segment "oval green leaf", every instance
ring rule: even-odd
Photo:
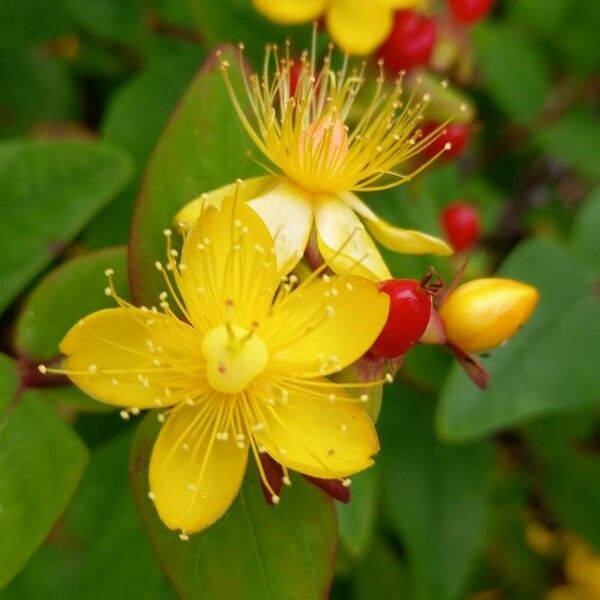
[[[124,187],[132,172],[131,162],[126,155],[104,144],[96,142],[54,141],[30,142],[21,140],[0,144],[0,195],[2,199],[3,217],[0,221],[0,238],[4,244],[0,258],[0,313],[19,292],[62,251],[64,247],[100,209]]]
[[[33,390],[21,391],[15,364],[5,356],[0,356],[0,540],[0,588],[7,584],[23,566],[36,549],[44,540],[72,497],[85,468],[88,458],[87,449],[80,439],[57,415],[51,404],[47,402],[42,392]]]

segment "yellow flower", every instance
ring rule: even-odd
[[[355,99],[364,83],[363,72],[349,71],[346,61],[339,72],[330,68],[331,56],[326,57],[323,67],[317,74],[313,61],[305,54],[301,60],[301,71],[294,95],[290,95],[292,61],[287,57],[280,61],[275,48],[269,48],[266,53],[264,74],[261,79],[254,73],[246,81],[251,111],[245,114],[229,79],[227,61],[222,62],[224,77],[238,116],[254,143],[279,173],[247,180],[241,196],[263,219],[274,238],[279,266],[286,272],[292,269],[304,253],[314,224],[319,252],[334,271],[343,272],[352,264],[362,276],[381,281],[391,277],[389,271],[365,227],[383,245],[395,251],[415,254],[428,253],[448,256],[453,251],[442,240],[420,232],[396,228],[380,219],[354,192],[387,189],[407,181],[427,166],[429,161],[412,173],[402,174],[393,170],[399,165],[419,155],[444,127],[424,137],[418,127],[429,97],[416,98],[414,93],[404,101],[400,79],[387,96],[382,75],[378,80],[374,95],[357,124],[350,130],[345,121]],[[193,223],[204,205],[218,206],[223,197],[230,196],[235,183],[198,197],[179,212],[175,220],[182,227]],[[273,64],[275,71],[271,76],[269,67]]]
[[[444,299],[438,312],[443,324],[448,341],[466,352],[481,352],[498,346],[516,333],[529,319],[537,303],[539,295],[534,287],[514,280],[495,278],[481,278],[461,285],[453,291]]]
[[[165,408],[167,417],[152,452],[149,477],[151,494],[160,517],[169,528],[182,530],[182,537],[209,526],[225,512],[237,494],[251,449],[266,487],[271,491],[275,504],[278,500],[262,470],[259,453],[267,453],[284,466],[284,482],[288,484],[287,467],[315,477],[340,479],[370,466],[379,444],[371,421],[360,405],[344,389],[365,387],[362,383],[339,385],[326,378],[356,360],[370,347],[387,318],[388,300],[371,281],[349,274],[332,277],[315,275],[299,285],[294,275],[281,280],[269,232],[259,217],[243,203],[228,197],[219,209],[207,208],[185,239],[180,259],[171,244],[168,229],[168,262],[155,264],[164,277],[168,292],[160,294],[160,309],[132,306],[118,297],[111,283],[106,292],[117,300],[119,307],[95,312],[71,328],[59,347],[65,356],[64,370],[40,369],[44,372],[63,372],[86,393],[103,402],[123,407],[122,415],[137,414],[140,409]],[[170,308],[168,297],[174,301],[183,317],[179,319]]]
[[[330,35],[339,47],[348,53],[360,55],[369,54],[385,41],[391,32],[393,24],[393,12],[398,9],[421,8],[426,5],[426,0],[253,0],[254,7],[271,20],[287,25],[301,23],[314,20],[324,15]]]

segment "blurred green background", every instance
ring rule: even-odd
[[[217,68],[199,69],[216,45],[244,40],[250,61],[259,66],[265,44],[289,38],[299,51],[310,41],[311,25],[283,28],[259,16],[244,0],[0,0],[0,588],[1,599],[128,599],[197,598],[402,600],[513,599],[591,600],[600,598],[600,237],[600,5],[597,0],[498,0],[490,17],[466,30],[462,58],[469,69],[446,73],[456,94],[469,98],[476,110],[469,147],[458,160],[441,162],[406,187],[363,197],[389,221],[439,234],[438,212],[451,201],[468,200],[480,209],[483,237],[471,254],[469,278],[496,273],[533,283],[542,297],[533,319],[513,341],[482,359],[493,379],[485,393],[475,388],[448,354],[438,347],[418,346],[408,354],[395,384],[387,387],[378,424],[382,449],[375,467],[353,479],[351,504],[335,506],[319,491],[298,479],[275,509],[265,507],[252,469],[228,517],[184,545],[144,511],[143,476],[134,468],[142,434],[136,435],[130,467],[135,496],[128,480],[129,451],[136,426],[69,386],[39,380],[37,363],[56,359],[58,341],[78,318],[111,303],[104,295],[104,269],[113,267],[121,294],[127,296],[127,247],[135,200],[162,193],[153,215],[171,214],[186,198],[258,171],[244,153],[250,146],[232,111]],[[429,260],[385,254],[396,277],[420,277]],[[448,278],[458,264],[441,259],[432,262]],[[287,560],[291,546],[302,559]],[[442,2],[431,7],[436,15],[445,10]]]

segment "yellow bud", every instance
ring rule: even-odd
[[[445,300],[439,310],[439,315],[443,322],[448,340],[466,352],[481,352],[496,347],[516,333],[527,321],[535,308],[539,295],[534,287],[514,280],[495,278],[483,278],[466,283],[455,289]]]

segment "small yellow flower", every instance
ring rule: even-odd
[[[293,64],[289,57],[279,60],[276,48],[268,48],[263,76],[252,74],[246,81],[251,111],[245,114],[229,79],[227,61],[222,61],[222,71],[238,116],[255,144],[279,174],[247,180],[242,192],[244,200],[261,216],[273,236],[279,264],[283,271],[290,271],[305,252],[314,223],[319,252],[334,271],[343,272],[351,265],[363,276],[376,280],[387,280],[391,275],[365,227],[383,245],[395,251],[415,254],[430,253],[447,256],[453,252],[443,240],[420,232],[396,228],[380,219],[354,192],[387,189],[408,181],[428,165],[429,161],[412,173],[404,174],[394,170],[401,164],[418,156],[442,129],[423,137],[418,127],[430,96],[403,98],[401,78],[387,95],[381,74],[372,98],[359,121],[351,129],[345,124],[348,114],[365,81],[363,72],[349,71],[346,61],[339,72],[331,69],[331,56],[327,56],[319,73],[306,53],[301,59],[301,71],[294,95],[290,93],[290,75]],[[176,217],[176,223],[185,227],[196,220],[203,205],[219,205],[223,197],[231,195],[235,183],[203,195],[183,208]]]
[[[162,409],[158,420],[166,418],[153,450],[150,465],[150,493],[160,517],[169,528],[182,530],[182,536],[209,526],[225,512],[237,494],[251,450],[265,485],[278,500],[263,472],[259,455],[266,452],[283,466],[287,484],[287,467],[318,478],[344,478],[371,465],[379,444],[370,418],[345,389],[369,387],[359,383],[339,385],[326,378],[357,360],[370,346],[385,323],[389,302],[371,281],[349,274],[332,277],[315,273],[301,285],[293,275],[281,280],[270,235],[261,219],[243,203],[228,197],[219,209],[207,208],[185,239],[181,256],[172,248],[168,229],[168,262],[155,264],[164,277],[168,292],[160,294],[160,308],[134,307],[118,297],[111,283],[106,292],[117,300],[119,307],[93,313],[71,328],[59,347],[65,357],[63,370],[41,369],[67,374],[74,383],[99,401],[123,407],[122,416],[138,413],[140,409]],[[171,298],[184,318],[177,318],[169,304]]]
[[[297,24],[317,19],[324,15],[329,33],[338,46],[348,53],[359,55],[369,54],[385,41],[393,27],[393,14],[396,9],[421,8],[426,5],[426,0],[253,0],[254,7],[272,21],[287,25]]]
[[[460,285],[445,298],[438,312],[443,323],[448,341],[466,352],[480,352],[491,349],[499,345],[515,334],[529,319],[537,303],[539,295],[534,287],[514,280],[495,278],[482,278]]]

